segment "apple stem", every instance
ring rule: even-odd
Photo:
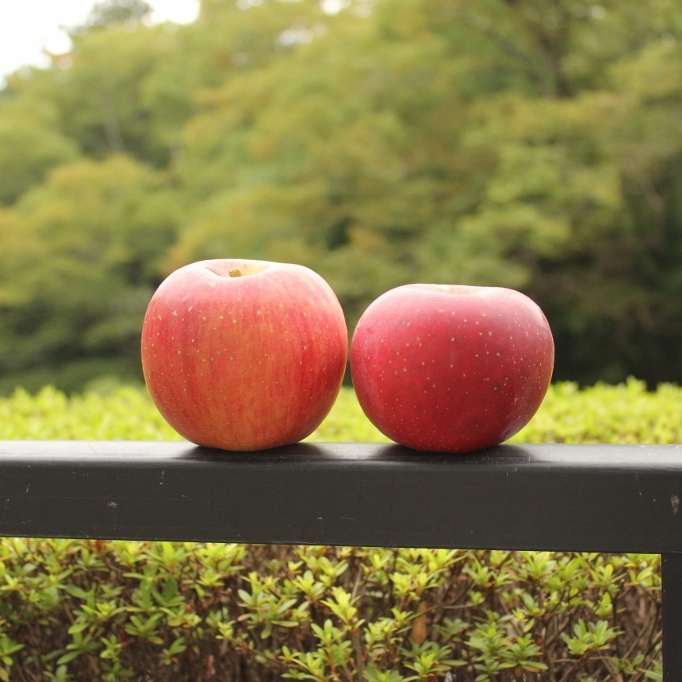
[[[240,269],[236,268],[231,270],[228,273],[230,277],[238,277],[242,276],[242,273]]]

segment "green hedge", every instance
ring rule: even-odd
[[[7,539],[0,543],[0,680],[185,680],[272,681],[286,678],[315,680],[493,682],[556,682],[661,679],[659,556],[568,553],[278,546],[75,540]],[[632,381],[620,386],[600,386],[580,391],[572,384],[553,385],[538,415],[514,440],[520,442],[679,442],[681,389],[669,385],[648,393],[640,382]],[[142,390],[125,387],[107,396],[89,394],[70,398],[48,387],[33,397],[21,391],[0,402],[0,439],[175,439]],[[351,390],[344,390],[330,415],[311,440],[385,440],[363,417]]]
[[[682,425],[679,408],[682,397],[682,388],[664,383],[654,392],[647,391],[644,383],[631,379],[627,383],[613,386],[601,384],[581,390],[573,383],[560,383],[551,386],[539,411],[525,428],[512,438],[511,442],[625,443],[682,443]],[[180,438],[165,422],[154,407],[144,389],[132,387],[118,388],[108,394],[90,393],[68,397],[49,386],[33,396],[19,389],[10,398],[0,399],[0,439],[95,439],[172,440]],[[307,439],[313,441],[388,441],[364,416],[351,389],[344,388],[326,421]]]

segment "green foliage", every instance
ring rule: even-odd
[[[109,27],[119,24],[124,24],[130,26],[135,26],[152,12],[153,8],[144,0],[106,0],[95,3],[89,13],[83,25],[70,29],[69,32],[72,37],[95,29]]]
[[[156,172],[122,154],[100,162],[81,160],[53,169],[45,183],[24,194],[13,211],[0,212],[0,368],[5,375],[4,384],[9,384],[18,371],[32,371],[70,361],[72,369],[89,361],[99,364],[99,374],[119,374],[130,380],[139,376],[139,332],[143,315],[154,288],[156,261],[172,239],[175,201],[163,187]],[[62,380],[62,387],[72,390],[83,384],[67,385]]]
[[[319,271],[339,294],[351,329],[369,302],[392,286],[417,281],[511,286],[529,293],[547,313],[557,342],[556,380],[619,382],[633,374],[653,386],[663,381],[682,382],[682,360],[677,352],[682,335],[682,171],[681,74],[682,8],[677,0],[602,0],[516,0],[348,0],[336,14],[319,0],[203,0],[198,20],[186,26],[146,25],[144,0],[106,0],[74,31],[72,53],[54,56],[51,68],[18,70],[0,94],[0,394],[20,384],[34,391],[46,382],[77,391],[102,374],[140,379],[137,344],[144,302],[170,269],[199,258],[237,256],[304,263]],[[95,236],[126,250],[125,264],[91,254]],[[91,218],[79,216],[74,203],[83,191]],[[95,205],[88,184],[107,186]]]
[[[5,539],[0,545],[0,680],[121,680],[146,675],[152,679],[317,680],[362,680],[366,682],[559,680],[630,681],[660,678],[660,557],[647,555],[335,547],[300,547],[86,540]],[[554,385],[533,421],[513,439],[522,442],[680,442],[678,413],[682,389],[668,384],[648,393],[640,381],[617,386],[600,385],[581,391],[573,384]],[[69,397],[49,386],[33,397],[21,389],[0,402],[0,439],[176,439],[142,388],[124,387]],[[330,415],[311,438],[318,441],[386,440],[364,417],[352,391],[344,388]]]
[[[682,401],[682,388],[668,384],[662,385],[655,391],[647,391],[643,382],[630,380],[623,384],[610,386],[602,384],[581,390],[573,383],[562,383],[551,385],[541,407],[528,425],[512,438],[509,442],[624,443],[658,443],[665,444],[682,442],[682,424],[679,418],[679,406]],[[161,417],[143,388],[119,386],[116,381],[103,381],[93,385],[93,391],[68,397],[52,387],[45,387],[33,396],[20,388],[11,396],[0,400],[0,439],[153,440],[171,440],[180,438]],[[307,440],[318,442],[389,442],[367,419],[352,390],[343,387],[328,417]]]
[[[13,539],[0,544],[0,679],[100,679],[113,681],[146,674],[152,679],[333,680],[399,681],[456,679],[481,682],[539,678],[550,667],[556,678],[610,680],[619,673],[625,681],[657,672],[660,593],[658,557],[638,555],[609,556],[538,553],[354,548],[276,547],[212,544]],[[495,589],[483,565],[491,566],[500,577]],[[319,590],[308,590],[314,575],[321,581]],[[600,573],[610,576],[606,583],[594,578]]]
[[[78,154],[77,146],[73,141],[56,131],[54,125],[55,111],[40,112],[18,104],[14,107],[6,107],[0,110],[0,204],[11,204],[30,188],[41,183],[50,169],[60,164],[74,160]]]
[[[47,440],[55,439],[78,440],[171,440],[180,438],[166,423],[153,405],[147,393],[140,388],[126,387],[118,388],[108,395],[92,392],[67,398],[64,394],[51,387],[45,387],[33,396],[21,389],[17,390],[10,398],[0,399],[0,439]]]
[[[671,384],[662,384],[654,391],[647,391],[644,383],[630,378],[626,383],[615,385],[600,384],[581,390],[574,383],[561,383],[552,385],[536,415],[525,428],[512,438],[512,442],[619,443],[655,443],[666,444],[682,442],[682,427],[678,414],[679,405],[682,398],[682,388]]]

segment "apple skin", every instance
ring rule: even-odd
[[[348,335],[343,312],[335,295],[323,278],[305,266],[236,259],[216,259],[193,263],[173,272],[158,288],[148,305],[142,329],[141,354],[144,377],[154,402],[166,421],[182,436],[198,445],[236,451],[253,451],[294,443],[311,434],[329,412],[340,390],[347,358]]]
[[[374,301],[359,319],[351,344],[351,373],[358,400],[367,417],[382,433],[398,443],[418,450],[444,452],[471,452],[498,444],[519,431],[533,416],[543,400],[552,376],[554,361],[554,343],[549,325],[540,308],[528,297],[517,291],[503,288],[456,285],[410,284],[390,290]]]

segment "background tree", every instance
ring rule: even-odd
[[[74,27],[69,30],[72,37],[100,28],[105,28],[117,25],[135,26],[150,16],[153,10],[152,6],[143,0],[106,0],[95,3],[89,12],[83,24]]]
[[[22,70],[9,79],[0,102],[0,255],[0,293],[0,386],[51,379],[69,390],[104,372],[139,377],[137,337],[146,298],[169,270],[199,258],[231,256],[297,261],[317,269],[337,291],[352,326],[369,302],[388,288],[413,280],[512,286],[531,294],[548,314],[557,342],[556,379],[620,381],[631,373],[650,382],[682,381],[682,283],[678,265],[682,252],[682,123],[678,113],[682,96],[682,8],[677,1],[587,0],[349,0],[336,14],[318,0],[203,0],[198,20],[186,26],[146,26],[145,2],[101,2],[73,36],[73,51],[44,70]],[[19,273],[21,263],[30,263],[31,275]]]
[[[113,156],[102,162],[80,160],[54,170],[43,184],[24,194],[14,210],[0,213],[0,362],[5,391],[18,381],[32,389],[51,382],[75,387],[104,374],[130,381],[139,377],[139,330],[158,270],[158,259],[172,241],[176,207],[174,199],[163,186],[162,178],[154,171],[125,156]]]

